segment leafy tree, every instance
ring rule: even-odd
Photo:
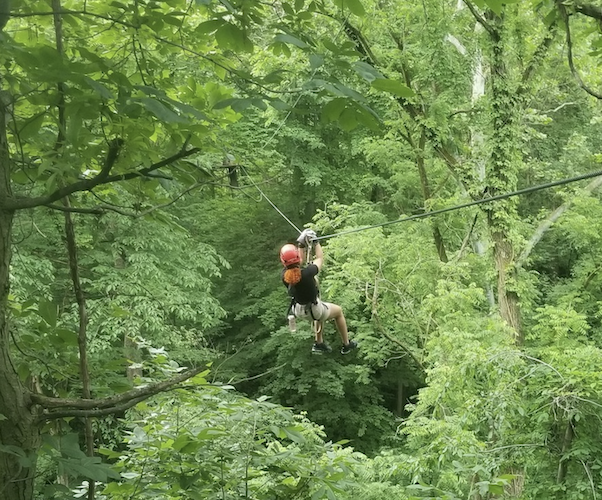
[[[88,315],[85,287],[79,271],[78,247],[71,213],[76,212],[99,214],[117,210],[112,203],[89,204],[90,198],[75,193],[106,189],[102,194],[114,199],[113,183],[120,183],[132,198],[154,197],[153,207],[167,203],[159,197],[161,180],[169,177],[182,192],[204,185],[206,172],[184,159],[193,157],[203,150],[215,149],[218,128],[239,119],[232,107],[214,105],[232,95],[232,91],[219,82],[229,74],[233,79],[265,89],[268,82],[237,68],[232,56],[254,50],[252,27],[266,24],[279,30],[269,44],[292,40],[280,31],[304,12],[312,17],[316,4],[287,6],[284,25],[262,4],[251,6],[244,2],[224,5],[207,2],[190,6],[186,2],[113,4],[71,2],[64,5],[55,0],[49,9],[37,1],[21,3],[18,11],[8,11],[3,1],[0,39],[2,58],[0,113],[0,314],[0,398],[2,402],[0,476],[4,494],[16,499],[32,497],[36,452],[40,445],[42,422],[67,416],[90,416],[122,411],[143,397],[180,382],[201,369],[193,369],[144,390],[135,389],[117,396],[92,399],[87,344]],[[13,222],[16,213],[44,206],[63,212],[71,278],[75,292],[78,314],[78,353],[84,400],[59,398],[30,392],[13,368],[8,306]],[[45,323],[41,325],[43,335],[57,327],[56,308],[41,301],[37,308]],[[87,420],[87,454],[93,455],[91,422]],[[128,212],[136,215],[151,210],[133,201]],[[20,311],[33,307],[29,303],[11,304],[11,310]],[[14,452],[25,458],[20,463],[13,460]],[[250,101],[262,108],[265,100]],[[278,99],[264,98],[277,105]]]

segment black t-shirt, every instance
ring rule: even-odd
[[[288,292],[290,296],[294,297],[296,303],[301,304],[307,304],[315,302],[318,296],[319,292],[315,278],[319,271],[318,267],[314,264],[311,264],[301,270],[301,280],[295,285],[289,286],[284,280],[284,272],[287,270],[283,270],[282,275],[282,280],[284,284],[288,289]]]

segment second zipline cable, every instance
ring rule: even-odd
[[[366,230],[424,218],[466,208],[496,201],[534,192],[595,177],[602,176],[602,169],[577,176],[569,178],[529,187],[515,191],[473,201],[458,205],[401,218],[395,220],[382,223],[323,236],[317,238],[317,240],[324,240],[339,236],[358,232]]]

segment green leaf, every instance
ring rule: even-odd
[[[293,441],[299,444],[304,444],[306,441],[303,435],[297,431],[291,428],[286,428],[282,429],[288,438]]]
[[[178,436],[174,442],[173,441],[172,448],[177,451],[179,451],[183,449],[186,445],[190,443],[190,439],[188,435],[183,433]]]
[[[54,332],[65,344],[73,346],[78,346],[78,334],[74,331],[62,328],[58,328]]]
[[[370,84],[375,89],[388,92],[403,97],[411,97],[415,95],[412,89],[398,81],[384,78],[377,78]]]
[[[558,11],[556,8],[552,8],[549,13],[545,16],[543,20],[544,24],[548,27],[552,26],[556,21],[558,18]]]
[[[202,440],[211,440],[228,435],[228,433],[222,430],[213,428],[207,428],[200,431],[197,435],[197,439]]]
[[[489,484],[489,486],[488,491],[496,495],[501,495],[504,493],[504,489],[503,486],[496,484]]]
[[[350,108],[346,108],[342,113],[338,121],[339,125],[342,129],[346,131],[350,131],[356,128],[358,124],[358,122],[355,110]]]
[[[371,109],[364,105],[355,103],[356,111],[356,117],[359,122],[360,123],[375,131],[379,131],[381,127],[381,122],[375,112]]]
[[[195,30],[196,33],[203,34],[209,34],[214,32],[222,26],[226,22],[222,19],[211,19],[213,20],[206,21],[199,24]]]
[[[377,70],[369,64],[362,61],[356,61],[353,65],[353,69],[361,76],[370,83],[376,79],[384,79],[385,77]]]
[[[347,104],[347,99],[340,97],[331,100],[323,107],[321,117],[325,123],[329,123],[338,120],[341,114],[345,108]]]
[[[42,299],[39,303],[37,312],[48,325],[52,327],[55,327],[57,323],[58,311],[57,305],[49,301]]]
[[[347,8],[348,8],[350,12],[360,17],[365,15],[365,10],[360,0],[343,0],[343,5]]]
[[[290,105],[287,103],[278,98],[272,98],[270,101],[270,105],[275,109],[281,111],[287,111],[290,109]]]
[[[257,98],[252,98],[251,101],[252,105],[264,111],[267,110],[267,105],[263,99]]]
[[[87,85],[105,99],[112,99],[113,95],[105,86],[98,82],[86,76],[83,78]]]
[[[287,2],[281,4],[282,8],[285,12],[287,14],[290,16],[294,16],[295,14],[295,13],[293,9]]]
[[[315,491],[311,498],[311,500],[323,500],[326,493],[326,488],[323,486],[316,491]]]
[[[309,48],[308,44],[297,38],[293,36],[288,34],[280,33],[275,36],[275,40],[287,44],[291,44],[296,46],[302,49]]]
[[[241,51],[252,52],[253,48],[253,44],[244,32],[238,27],[230,23],[226,23],[216,30],[215,37],[217,42],[220,47],[237,51]]]
[[[46,118],[44,113],[40,113],[28,121],[23,126],[20,131],[20,138],[23,142],[28,139],[37,135]]]
[[[280,83],[284,80],[285,72],[282,70],[278,70],[271,72],[266,75],[262,78],[263,82],[268,83]]]
[[[77,459],[86,457],[85,453],[80,449],[78,439],[78,435],[75,433],[71,433],[65,435],[60,438],[59,444],[59,450],[64,456]]]
[[[111,469],[108,465],[100,463],[100,459],[97,457],[85,457],[79,460],[59,458],[58,460],[68,474],[77,477],[82,476],[86,478],[101,482],[106,482],[108,478],[120,479],[120,475]]]
[[[335,83],[334,85],[340,92],[340,94],[348,96],[357,101],[363,102],[366,101],[365,97],[356,91],[346,86],[339,83]]]
[[[189,382],[196,384],[205,385],[207,384],[206,376],[210,373],[210,370],[204,370],[196,375],[190,379],[189,378]]]
[[[502,0],[485,0],[485,2],[490,9],[495,13],[499,16],[502,12],[503,5]]]
[[[166,106],[161,102],[156,99],[149,97],[144,98],[140,98],[140,101],[146,109],[156,116],[160,120],[165,123],[187,123],[187,120],[174,112]]]
[[[497,478],[506,481],[510,481],[514,480],[517,476],[514,474],[503,474],[505,475],[501,475]]]
[[[217,102],[213,107],[213,109],[221,109],[225,108],[229,106],[235,111],[239,112],[243,111],[253,104],[251,99],[229,98],[231,99],[227,99]]]
[[[325,47],[326,48],[335,54],[337,54],[340,52],[340,48],[329,40],[327,39],[323,39],[322,42]]]
[[[320,67],[324,64],[324,58],[321,56],[317,54],[310,54],[309,59],[310,65],[312,69],[316,69]]]
[[[13,455],[19,457],[26,457],[26,453],[25,452],[22,448],[12,445],[4,445],[0,444],[0,452],[1,452]]]

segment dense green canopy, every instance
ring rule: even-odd
[[[10,500],[67,499],[263,500],[516,499],[595,499],[602,496],[602,278],[600,176],[476,206],[474,201],[602,169],[601,7],[597,3],[494,0],[400,2],[391,0],[175,0],[159,1],[0,0],[0,497]],[[319,280],[323,299],[341,305],[359,349],[343,357],[334,324],[326,323],[324,335],[334,352],[312,355],[313,332],[308,321],[291,333],[286,323],[287,291],[281,284],[278,250],[308,226],[324,237],[325,266]],[[413,216],[464,204],[470,206],[408,221]]]

